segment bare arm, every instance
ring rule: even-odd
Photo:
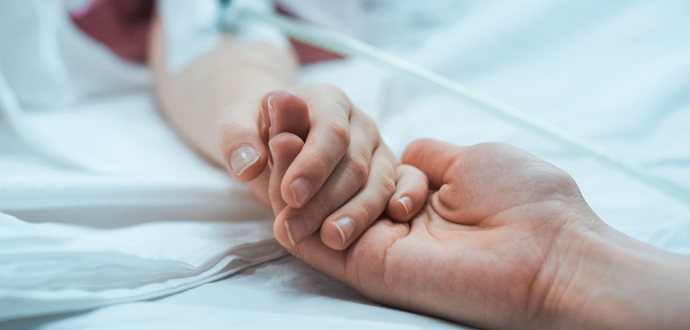
[[[164,33],[160,19],[156,16],[153,23],[149,45],[149,63],[153,73],[155,90],[161,110],[176,130],[194,147],[203,155],[222,167],[230,163],[220,151],[218,146],[219,132],[226,130],[242,131],[237,126],[247,125],[248,129],[255,128],[259,120],[259,106],[262,97],[269,91],[286,88],[294,84],[297,70],[297,63],[291,51],[261,42],[253,43],[235,42],[231,35],[224,36],[219,45],[211,51],[196,59],[179,73],[171,76],[166,70],[166,47]],[[267,190],[267,176],[263,175],[260,179],[251,181],[252,189],[259,198],[268,205]],[[259,151],[260,159],[256,162],[263,162],[261,168],[265,168],[266,156],[265,150]],[[248,173],[251,179],[234,178],[247,182],[261,173]],[[232,122],[233,127],[222,128]]]
[[[294,85],[297,66],[293,53],[267,44],[234,43],[231,36],[226,36],[218,47],[197,59],[178,74],[170,75],[166,70],[166,50],[164,34],[160,21],[156,17],[149,46],[150,64],[154,73],[156,92],[163,112],[173,126],[190,144],[215,163],[225,165],[234,179],[250,183],[253,192],[265,205],[271,206],[269,195],[269,149],[270,140],[281,133],[291,133],[304,144],[286,168],[279,185],[274,185],[273,204],[279,227],[277,234],[278,240],[295,244],[315,232],[322,233],[324,243],[334,249],[344,249],[357,239],[364,230],[383,213],[396,188],[396,182],[406,182],[396,171],[397,159],[383,141],[373,120],[357,108],[339,87],[326,84]],[[402,211],[402,201],[396,201],[399,206],[398,219],[408,220],[414,214]],[[404,207],[410,210],[421,208],[422,202],[412,205],[409,196]]]

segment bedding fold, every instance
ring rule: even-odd
[[[222,222],[197,222],[187,221],[146,223],[120,228],[101,229],[57,223],[28,223],[6,214],[0,214],[0,320],[87,309],[118,303],[156,298],[189,289],[234,273],[263,262],[289,254],[272,238],[272,221]]]

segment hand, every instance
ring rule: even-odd
[[[374,122],[354,106],[341,90],[329,85],[317,84],[298,86],[286,91],[271,92],[264,96],[255,126],[248,124],[241,128],[226,129],[221,136],[221,147],[228,160],[230,171],[238,180],[245,181],[255,179],[264,169],[270,158],[265,153],[268,148],[276,156],[291,158],[280,163],[279,174],[275,174],[276,168],[272,168],[270,191],[271,206],[277,216],[275,231],[277,239],[284,245],[293,246],[320,229],[320,237],[326,245],[333,249],[345,249],[384,212],[396,188],[396,181],[400,173],[396,173],[397,160],[389,149],[382,141]],[[423,205],[426,190],[425,186],[412,192],[415,196],[397,195],[390,212],[402,221],[409,220]],[[426,181],[420,173],[417,177]],[[420,201],[415,205],[413,198]]]
[[[376,301],[473,325],[490,328],[518,328],[541,327],[552,318],[566,295],[567,281],[577,269],[570,260],[578,260],[586,232],[598,230],[603,224],[588,207],[571,177],[561,170],[517,148],[499,144],[483,144],[470,147],[457,147],[439,141],[423,140],[410,144],[403,157],[403,162],[417,167],[427,175],[432,189],[439,189],[430,195],[428,205],[409,222],[395,222],[385,219],[379,220],[345,251],[336,251],[328,248],[313,236],[288,250],[314,267],[348,284]]]

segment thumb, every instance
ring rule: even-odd
[[[446,173],[459,157],[463,154],[467,147],[456,146],[445,142],[431,139],[422,139],[412,142],[405,150],[402,157],[402,163],[416,167],[424,173],[429,180],[430,188],[439,189],[444,183],[444,177]]]
[[[262,101],[262,114],[264,118],[268,118],[268,140],[281,133],[287,132],[295,135],[305,141],[309,132],[310,126],[310,121],[308,105],[301,97],[292,92],[284,90],[277,90],[269,93],[265,95]]]
[[[268,156],[264,141],[261,136],[259,126],[260,110],[256,103],[248,101],[246,102],[239,102],[228,107],[221,113],[219,118],[221,125],[218,133],[217,140],[218,147],[223,161],[227,167],[228,171],[236,180],[244,182],[251,181],[259,177],[266,167]]]

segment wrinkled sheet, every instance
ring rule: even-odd
[[[643,164],[658,175],[690,188],[690,44],[687,40],[689,4],[682,1],[519,1],[511,2],[470,2],[455,23],[444,29],[429,31],[426,41],[391,49],[401,56]],[[177,221],[194,220],[202,227],[225,219],[230,223],[248,219],[272,219],[249,196],[249,192],[197,158],[168,131],[154,114],[151,102],[143,95],[129,99],[104,101],[105,106],[60,114],[36,115],[30,120],[66,143],[62,145],[102,174],[94,175],[56,169],[25,156],[2,157],[0,210],[31,222],[47,222],[55,214],[54,222],[69,223],[83,233],[101,227],[103,234],[150,221],[175,228]],[[606,223],[635,238],[673,252],[690,254],[690,208],[630,178],[484,114],[459,101],[404,82],[373,66],[353,60],[313,65],[303,71],[302,82],[328,81],[341,86],[356,104],[376,120],[384,139],[398,156],[412,139],[431,137],[462,145],[491,141],[505,142],[525,149],[566,170],[575,178],[589,204]],[[83,327],[114,328],[273,328],[444,328],[454,326],[443,321],[381,307],[339,283],[312,270],[293,257],[246,269],[240,274],[190,289],[181,293],[142,302],[121,303],[87,312],[0,322],[0,328],[69,329]],[[199,264],[210,265],[220,257],[242,258],[230,244]],[[79,153],[81,149],[94,153],[93,159]],[[270,235],[270,227],[265,225],[263,234]],[[127,112],[137,103],[139,111]],[[99,141],[97,131],[108,137]],[[79,127],[86,117],[94,119]],[[73,125],[50,125],[56,121]],[[54,199],[64,193],[71,198]],[[170,143],[176,147],[159,148]]]
[[[183,291],[228,275],[254,265],[286,255],[285,251],[270,235],[271,223],[265,221],[240,224],[192,222],[148,223],[121,228],[100,229],[52,223],[28,223],[6,215],[0,215],[2,226],[0,238],[0,320],[5,319],[88,309],[116,303],[155,298]]]
[[[66,110],[23,115],[23,125],[41,135],[41,140],[76,165],[56,164],[36,150],[25,150],[21,153],[4,153],[0,159],[0,230],[0,320],[88,309],[120,302],[156,298],[185,290],[288,254],[273,238],[270,212],[253,199],[246,186],[233,182],[222,170],[211,166],[192,153],[167,127],[156,114],[150,95],[141,94],[96,101]]]

